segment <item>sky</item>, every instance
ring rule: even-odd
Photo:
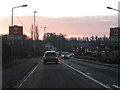
[[[27,4],[29,6],[25,7],[15,8],[14,11],[13,16],[14,14],[14,24],[24,25],[24,33],[29,34],[30,34],[30,29],[32,22],[33,24],[33,19],[34,11],[37,11],[37,13],[35,13],[37,20],[36,18],[36,22],[39,26],[41,32],[40,33],[41,37],[43,34],[43,27],[46,26],[46,31],[51,32],[61,33],[65,34],[69,36],[88,36],[96,34],[97,35],[109,35],[109,28],[112,27],[117,26],[117,20],[118,12],[111,10],[107,9],[106,7],[108,6],[118,9],[118,4],[119,0],[0,0],[0,11],[2,12],[0,15],[0,34],[3,34],[8,33],[8,28],[11,24],[11,11],[13,7],[15,7]]]

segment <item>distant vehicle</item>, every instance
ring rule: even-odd
[[[65,59],[69,59],[70,55],[68,52],[62,52],[61,56],[63,60],[63,57]]]
[[[44,54],[43,59],[43,63],[46,64],[48,62],[56,62],[54,63],[58,64],[58,57],[56,52],[54,51],[46,51]]]

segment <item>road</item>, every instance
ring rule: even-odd
[[[105,66],[94,64],[87,62],[85,62],[82,60],[71,57],[70,59],[61,59],[59,60],[59,64],[50,63],[43,65],[42,58],[37,66],[35,66],[22,80],[14,87],[21,88],[109,88],[114,89],[119,88],[118,82],[119,82],[118,76],[119,69]]]

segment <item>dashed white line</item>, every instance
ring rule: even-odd
[[[38,64],[30,73],[23,81],[18,87],[19,89],[23,84],[31,75],[36,69],[38,66]]]
[[[61,62],[70,68],[76,71],[86,77],[100,85],[104,87],[105,88],[111,89],[112,88],[104,84],[99,81],[98,81],[95,79],[82,72],[79,70],[75,69],[75,68],[70,66],[70,65],[67,64],[62,61]]]
[[[116,85],[111,85],[114,87],[120,89],[120,87]]]

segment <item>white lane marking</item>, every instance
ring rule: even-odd
[[[112,85],[113,87],[118,88],[120,89],[120,87],[116,85]]]
[[[90,76],[91,76],[91,73],[85,73]]]
[[[19,89],[23,84],[31,75],[36,69],[38,66],[38,64],[30,73],[23,81],[18,87]]]
[[[100,85],[104,87],[105,88],[110,88],[108,89],[112,88],[100,82],[89,76],[79,70],[76,69],[67,64],[65,64],[65,63],[61,61],[62,63],[74,70],[86,77]]]

